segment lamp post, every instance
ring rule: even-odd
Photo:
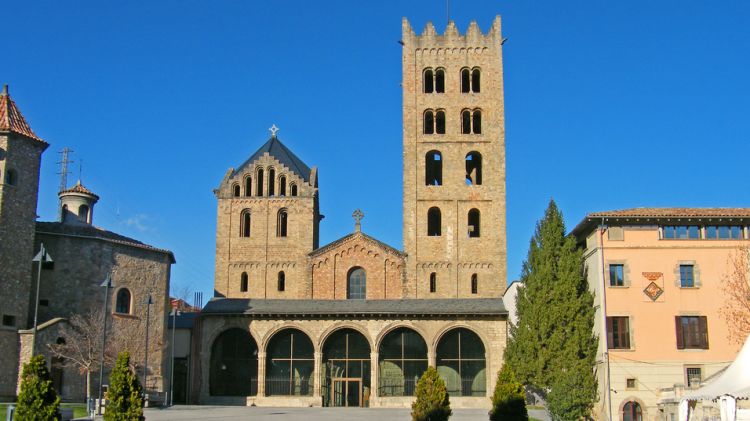
[[[144,355],[144,372],[143,376],[144,380],[143,385],[146,401],[148,401],[147,387],[148,365],[149,343],[149,333],[150,311],[150,307],[153,303],[152,297],[150,293],[147,296],[146,303],[147,307],[146,322],[145,346]]]
[[[108,308],[109,290],[112,286],[111,274],[107,274],[107,276],[100,286],[105,288],[104,303],[103,326],[103,335],[100,358],[100,371],[99,382],[98,405],[98,415],[102,415],[101,409],[102,405],[102,401],[104,360],[105,348],[107,332],[107,318]]]
[[[47,262],[53,262],[52,258],[47,252],[42,242],[40,244],[40,252],[33,258],[32,262],[38,262],[38,269],[36,285],[35,305],[34,314],[33,330],[32,349],[32,356],[36,355],[37,343],[38,317],[38,313],[40,290],[41,272],[43,264]]]
[[[170,315],[173,317],[172,324],[172,328],[171,353],[170,383],[169,402],[169,406],[173,406],[173,396],[174,366],[174,357],[175,341],[176,321],[176,317],[181,314],[177,309],[177,305],[176,300],[173,304],[173,309]]]

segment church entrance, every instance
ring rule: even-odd
[[[358,407],[369,406],[370,386],[370,346],[366,338],[356,330],[346,328],[332,333],[323,346],[322,377],[322,391],[324,405],[338,407]]]

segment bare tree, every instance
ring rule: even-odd
[[[87,398],[91,398],[91,375],[99,370],[101,353],[103,321],[103,311],[99,309],[71,316],[66,323],[61,326],[61,336],[64,340],[54,344],[47,344],[52,356],[59,358],[62,366],[78,368],[79,372],[86,375],[86,390]],[[110,367],[114,366],[118,353],[122,351],[128,351],[132,357],[130,361],[131,366],[138,374],[142,374],[144,358],[146,350],[145,337],[145,320],[141,318],[125,318],[116,317],[108,319],[107,340],[104,356],[104,365]],[[149,364],[152,368],[161,364],[160,358],[154,358],[162,351],[164,344],[163,338],[155,334],[162,331],[157,324],[152,321],[151,326],[151,335],[148,346],[149,357],[154,362]],[[161,320],[160,316],[155,318]]]
[[[746,246],[741,246],[728,258],[728,270],[722,279],[722,289],[726,298],[723,305],[720,309],[720,313],[726,321],[729,328],[729,340],[732,342],[742,344],[746,339],[750,333],[750,248]]]

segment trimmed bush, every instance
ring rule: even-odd
[[[144,420],[143,409],[142,389],[137,377],[129,367],[130,357],[128,352],[124,351],[119,354],[114,368],[110,376],[110,383],[107,398],[106,410],[104,416],[104,421],[135,421]]]
[[[509,365],[505,363],[499,372],[497,381],[492,398],[492,408],[489,413],[489,419],[492,421],[524,421],[528,420],[528,415],[525,403],[525,394],[523,386],[516,380],[515,375]]]
[[[53,387],[51,377],[47,368],[45,359],[42,355],[38,355],[31,358],[31,360],[23,366],[21,384],[17,407],[16,407],[14,419],[18,421],[50,421],[60,419],[59,407],[60,405],[60,399]]]
[[[434,367],[428,367],[419,380],[417,384],[416,393],[416,399],[412,406],[412,411],[411,415],[413,421],[447,421],[452,414],[450,406],[449,397],[445,384]]]

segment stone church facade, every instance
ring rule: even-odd
[[[228,171],[214,192],[217,198],[215,297],[204,308],[193,331],[190,401],[205,404],[404,407],[412,403],[417,379],[428,366],[435,366],[447,384],[453,407],[487,407],[506,344],[507,314],[501,299],[506,286],[505,159],[502,72],[502,41],[499,16],[486,34],[473,22],[462,35],[451,21],[442,35],[429,23],[421,35],[416,35],[405,18],[403,22],[403,62],[404,250],[398,250],[362,232],[362,213],[356,210],[354,232],[320,248],[318,168],[308,166],[278,139],[275,127],[269,140],[241,165]]]

